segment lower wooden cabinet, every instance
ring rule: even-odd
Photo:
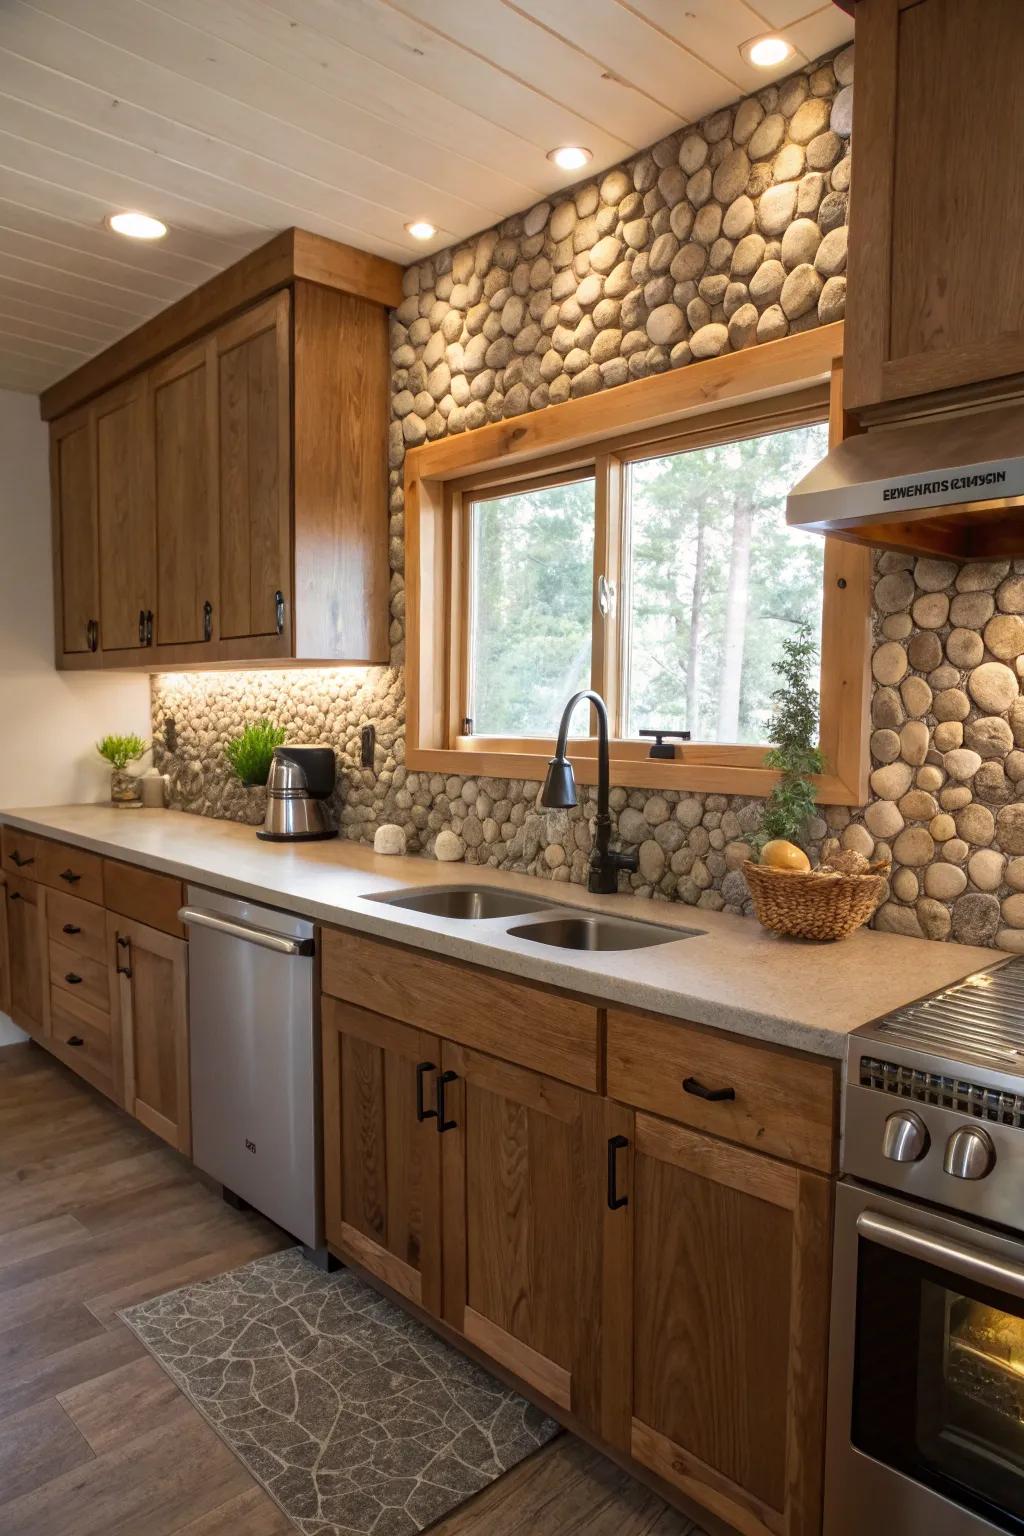
[[[188,977],[187,942],[140,923],[107,913],[108,944],[114,978],[113,1003],[115,1030],[120,1043],[123,1075],[123,1102],[126,1110],[157,1135],[186,1155],[191,1152],[188,1014],[187,1007]]]
[[[438,1317],[441,1311],[441,1147],[437,1131],[436,1098],[441,1043],[428,1033],[325,996],[323,1004],[324,1199],[326,1239],[402,1295]]]
[[[18,878],[9,873],[6,877],[6,909],[9,956],[10,1015],[18,1025],[33,1035],[45,1036],[49,1025],[49,1015],[47,977],[48,967],[45,904],[45,892],[31,880]]]

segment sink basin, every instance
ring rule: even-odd
[[[559,948],[577,951],[617,951],[641,948],[668,943],[694,936],[696,931],[687,929],[673,929],[596,915],[569,915],[521,925],[508,929],[509,936]]]
[[[393,906],[426,914],[449,918],[475,920],[523,915],[548,908],[550,903],[512,892],[507,892],[487,887],[453,887],[445,890],[404,893],[371,898]]]

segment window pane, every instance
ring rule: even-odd
[[[694,741],[765,744],[780,645],[806,619],[820,642],[824,540],[817,534],[785,526],[786,493],[827,451],[827,425],[814,425],[640,462],[630,470],[630,527],[631,563],[625,615],[628,635],[627,734],[636,735],[640,728],[689,729]]]
[[[554,735],[566,700],[576,690],[589,686],[591,666],[591,622],[594,538],[594,480],[589,479],[472,504],[470,703],[475,735]],[[587,734],[589,712],[581,707],[575,716],[573,734]]]

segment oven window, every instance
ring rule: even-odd
[[[862,1239],[859,1245],[857,1322],[852,1437],[855,1447],[980,1514],[1004,1530],[1024,1533],[1024,1303]]]

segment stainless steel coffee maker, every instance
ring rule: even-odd
[[[286,744],[275,749],[267,785],[268,796],[264,827],[256,834],[260,839],[272,841],[307,841],[337,837],[337,830],[330,825],[325,802],[335,788],[336,764],[333,747]]]

